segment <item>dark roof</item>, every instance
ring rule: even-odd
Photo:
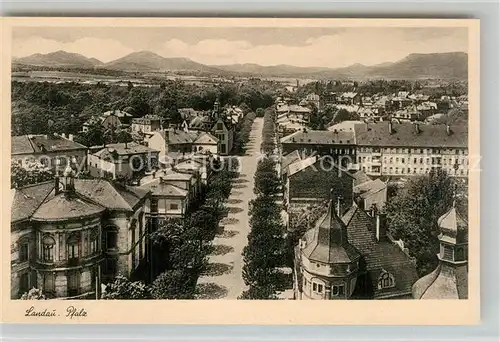
[[[93,154],[97,156],[101,157],[107,154],[112,153],[116,153],[121,156],[128,155],[139,154],[152,153],[159,152],[159,151],[143,145],[134,142],[126,143],[120,143],[105,145],[107,146]]]
[[[13,192],[12,198],[11,222],[14,222],[30,218],[36,210],[53,190],[54,188],[54,181],[48,182],[29,185],[24,187],[10,190]]]
[[[48,152],[67,151],[72,150],[87,149],[87,147],[74,141],[57,136],[47,135],[30,135],[26,136],[18,136],[12,137],[12,141],[11,154],[39,153],[44,152],[43,149]]]
[[[135,187],[124,186],[116,183],[117,184],[101,179],[75,179],[75,188],[77,192],[109,209],[124,210],[131,210],[144,198],[148,195],[148,191]]]
[[[310,260],[328,264],[339,263],[350,263],[358,259],[360,255],[356,249],[348,243],[346,227],[342,220],[336,215],[333,203],[330,201],[327,212],[317,221],[316,226],[305,234],[305,239],[306,245],[302,250],[303,255]]]
[[[102,213],[105,209],[105,208],[92,202],[77,194],[73,194],[67,197],[65,193],[60,193],[47,199],[40,205],[32,216],[32,219],[39,221],[61,221],[92,216]]]
[[[34,150],[27,135],[22,135],[24,136],[12,136],[11,139],[11,154],[29,154],[34,152]]]
[[[419,124],[419,133],[416,132],[414,123],[392,123],[392,135],[389,131],[389,122],[379,122],[371,124],[359,124],[354,126],[356,144],[359,145],[401,147],[452,147],[464,148],[468,146],[468,129],[467,125],[450,126],[451,134],[447,134],[446,125],[431,125]]]
[[[169,130],[163,130],[159,132],[162,137],[170,144],[190,144],[194,142],[198,135],[198,132],[187,131],[176,129],[177,130],[171,129],[167,129]]]
[[[343,216],[343,220],[347,227],[348,240],[362,255],[366,263],[366,268],[371,280],[375,298],[383,298],[387,297],[411,294],[411,287],[418,278],[415,266],[408,255],[398,246],[388,238],[377,241],[375,234],[376,226],[374,218],[370,217],[365,211],[361,209],[354,203],[347,213]],[[393,275],[395,279],[395,287],[382,289],[378,289],[378,277],[386,271]]]
[[[301,143],[302,144],[354,144],[354,133],[352,132],[341,131],[337,132],[329,131],[324,131],[306,130],[306,132],[302,131],[296,132],[281,139],[281,142],[285,144]]]

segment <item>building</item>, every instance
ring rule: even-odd
[[[23,165],[32,164],[37,162],[53,170],[62,172],[69,164],[77,165],[79,170],[86,170],[87,156],[87,147],[72,140],[74,135],[70,134],[67,139],[65,134],[57,135],[34,135],[12,136],[11,141],[11,161]]]
[[[112,110],[105,112],[101,115],[92,117],[83,124],[82,128],[82,132],[87,132],[91,126],[96,125],[101,125],[105,130],[110,129],[115,130],[130,125],[133,115],[121,110]]]
[[[438,255],[439,265],[434,271],[418,280],[413,286],[412,290],[413,298],[418,299],[468,299],[468,222],[459,215],[454,205],[449,211],[439,218],[438,223],[441,233],[439,237],[440,243],[440,251]]]
[[[167,218],[183,217],[187,211],[189,206],[189,201],[188,190],[182,188],[170,183],[165,179],[160,176],[140,186],[140,189],[151,192],[151,203],[148,214],[150,218],[154,218],[153,222]]]
[[[355,179],[353,188],[354,196],[357,200],[361,207],[367,210],[372,210],[375,206],[376,210],[381,211],[384,207],[387,201],[388,191],[386,182],[384,182],[380,179],[371,180],[363,171],[358,171],[353,175]]]
[[[432,169],[444,169],[450,176],[459,177],[468,177],[468,126],[430,125],[426,125],[415,123],[407,123],[379,122],[379,123],[355,125],[355,137],[357,164],[359,169],[365,172],[370,176],[397,176],[401,177],[426,174]]]
[[[39,288],[48,298],[99,298],[100,294],[101,284],[110,281],[118,274],[132,276],[140,265],[147,262],[146,238],[147,223],[145,214],[148,210],[150,194],[139,189],[117,185],[102,179],[75,179],[73,170],[68,166],[61,178],[57,177],[55,181],[35,184],[11,190],[12,207],[11,218],[11,298],[18,298],[33,287]]]
[[[219,149],[218,143],[219,143],[218,139],[210,133],[199,131],[180,130],[175,128],[168,129],[154,132],[151,136],[149,136],[146,142],[149,147],[159,151],[159,159],[162,164],[170,164],[171,158],[169,157],[172,153],[181,154],[199,153],[204,154],[208,153],[217,154]]]
[[[91,176],[96,177],[101,177],[109,179],[126,178],[132,179],[148,170],[155,169],[158,165],[159,151],[137,143],[133,142],[131,143],[124,143],[110,144],[105,147],[101,146],[92,147],[88,159],[88,168]]]
[[[350,208],[348,204],[352,202],[353,184],[354,179],[352,175],[344,169],[341,168],[327,156],[313,156],[296,162],[289,165],[284,186],[284,204],[288,214],[288,223],[293,217],[291,216],[297,215],[305,208],[311,205],[317,205],[329,198],[330,194],[329,189],[333,189],[335,195],[343,198],[341,210],[341,214]]]
[[[305,129],[301,131],[296,132],[281,139],[282,153],[287,154],[296,150],[302,155],[310,156],[313,155],[327,155],[332,156],[334,160],[341,163],[343,167],[350,167],[351,164],[355,164],[355,155],[356,151],[355,147],[354,132],[348,131],[318,131]]]
[[[230,154],[233,148],[234,138],[234,127],[229,121],[225,120],[221,117],[219,117],[212,128],[211,132],[218,140],[219,145],[218,146],[218,153],[223,156],[226,156]]]
[[[392,238],[386,229],[384,215],[374,212],[371,216],[354,202],[348,212],[340,218],[339,212],[334,208],[332,199],[325,215],[320,218],[314,227],[305,232],[296,249],[295,282],[294,287],[297,299],[407,299],[411,298],[412,286],[417,279],[417,274],[414,262],[408,255]],[[337,209],[341,205],[337,202]]]
[[[142,133],[151,132],[157,131],[161,129],[162,129],[162,121],[160,117],[156,115],[147,115],[141,118],[134,118],[132,119],[131,130],[134,132],[144,132]]]

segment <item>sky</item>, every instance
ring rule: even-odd
[[[22,57],[37,53],[43,54],[62,50],[96,58],[104,62],[108,62],[137,51],[149,50],[165,57],[184,57],[203,64],[216,65],[253,63],[265,66],[285,64],[303,67],[344,67],[357,63],[368,65],[397,61],[412,53],[468,52],[468,35],[467,28],[430,27],[410,28],[385,27],[313,28],[273,28],[259,27],[255,28],[221,27],[173,27],[147,28],[91,27],[82,28],[74,27],[57,28],[46,27],[40,28],[18,27],[13,30],[12,55],[16,57]]]

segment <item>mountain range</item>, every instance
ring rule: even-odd
[[[421,79],[425,78],[440,79],[468,79],[468,53],[460,52],[421,54],[413,53],[398,61],[369,66],[357,64],[342,68],[312,67],[300,67],[288,65],[264,66],[256,64],[208,65],[195,62],[187,58],[166,58],[149,51],[134,52],[118,59],[105,63],[93,58],[88,58],[80,54],[58,51],[53,53],[43,54],[35,54],[30,56],[14,59],[12,64],[18,64],[36,66],[47,66],[57,68],[88,68],[143,72],[164,71],[179,71],[202,72],[223,75],[271,77],[294,77],[350,79],[382,78],[387,79]]]

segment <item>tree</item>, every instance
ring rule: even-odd
[[[54,174],[51,170],[47,168],[42,165],[35,164],[30,167],[25,168],[18,164],[13,162],[11,165],[11,188],[16,188],[47,181],[54,179]]]
[[[106,286],[106,289],[103,293],[101,297],[103,299],[150,299],[150,289],[143,282],[139,281],[132,282],[124,276],[118,275],[114,281]]]
[[[437,223],[439,217],[452,207],[455,186],[453,180],[442,170],[436,171],[432,170],[428,175],[415,178],[409,181],[403,189],[399,189],[396,195],[389,199],[386,209],[388,222],[390,231],[394,238],[401,239],[409,250],[410,255],[417,259],[417,270],[420,276],[430,273],[437,265],[438,261],[436,255],[439,249],[439,243],[438,239],[439,231]]]
[[[254,176],[255,183],[254,188],[254,193],[269,196],[275,195],[279,193],[280,189],[280,180],[277,174],[276,163],[270,158],[264,158],[259,161],[256,172]]]
[[[359,120],[360,118],[358,114],[356,113],[350,112],[345,109],[341,109],[337,111],[333,119],[334,124],[335,123],[339,123],[344,121],[353,120]]]
[[[36,288],[32,288],[27,292],[22,295],[20,299],[23,300],[45,300],[46,298],[43,294],[41,290]]]
[[[275,290],[272,286],[254,287],[250,286],[249,289],[245,290],[242,294],[238,299],[247,300],[260,300],[279,299],[276,295]]]
[[[193,284],[190,276],[183,270],[169,270],[159,275],[153,283],[151,292],[154,299],[193,299],[195,292],[195,283]]]

